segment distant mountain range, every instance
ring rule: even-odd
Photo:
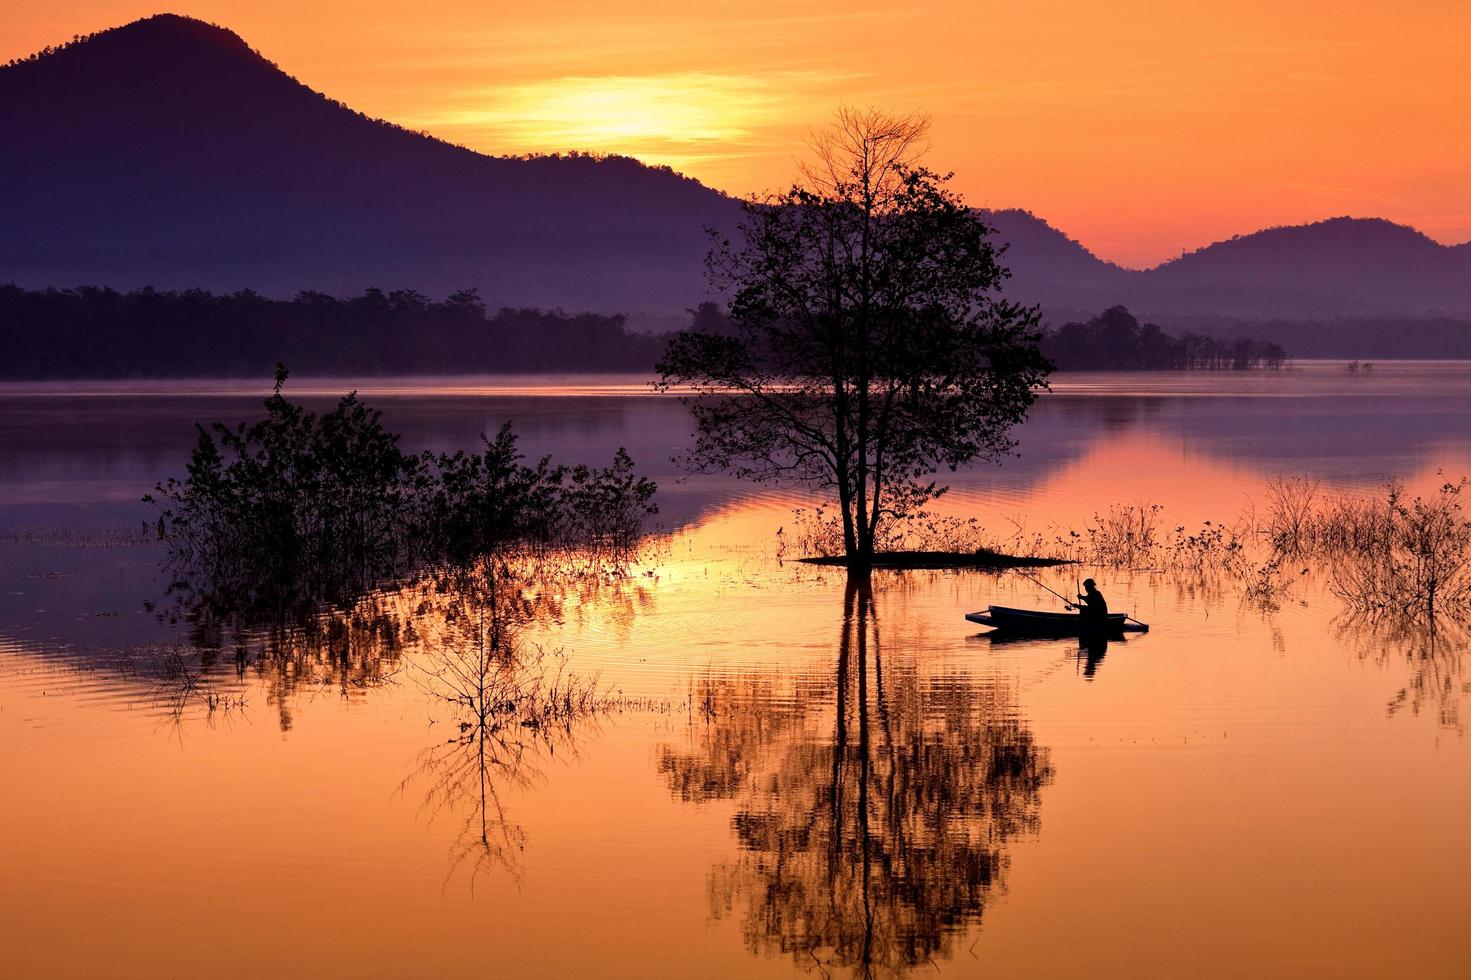
[[[160,14],[0,68],[0,279],[27,286],[103,284],[121,287],[252,289],[275,296],[307,289],[349,295],[370,286],[415,288],[437,296],[472,286],[490,303],[673,315],[703,299],[704,226],[733,227],[737,202],[689,178],[626,158],[488,156],[367,117],[305,87],[225,29],[173,15]],[[1268,317],[1471,314],[1471,244],[1444,247],[1413,229],[1378,219],[1337,218],[1309,225],[1271,229],[1207,246],[1150,270],[1127,270],[1102,259],[1025,210],[985,212],[1009,248],[1010,293],[1061,315],[1124,303],[1143,316]]]
[[[1471,313],[1471,243],[1446,247],[1412,228],[1384,220],[1340,217],[1305,225],[1273,228],[1211,244],[1148,270],[1131,270],[1106,262],[1029,212],[1012,210],[986,212],[1000,239],[1012,243],[1005,259],[1013,271],[1012,293],[1053,310],[1089,311],[1120,303],[1144,315],[1247,318],[1294,317],[1318,318]]]

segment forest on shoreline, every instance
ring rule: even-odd
[[[254,292],[162,291],[149,288],[126,292],[100,287],[31,290],[0,284],[0,378],[11,380],[177,377],[259,377],[283,361],[302,375],[586,373],[648,373],[664,352],[669,336],[630,330],[623,315],[520,308],[490,310],[474,290],[458,291],[439,301],[413,290],[370,290],[344,299],[317,292],[303,292],[290,299],[270,298]],[[1279,344],[1248,338],[1221,339],[1189,332],[1174,336],[1116,306],[1085,322],[1072,322],[1044,331],[1039,346],[1059,370],[1246,370],[1283,367],[1289,354]],[[733,328],[717,305],[708,302],[691,311],[690,329],[720,333]]]
[[[174,292],[145,289],[125,293],[98,287],[34,290],[0,285],[0,377],[12,379],[74,379],[116,377],[267,376],[278,361],[302,375],[534,373],[543,372],[649,372],[664,348],[664,339],[627,330],[624,316],[513,308],[490,311],[474,290],[462,290],[438,301],[412,290],[370,290],[349,299],[305,291],[286,301],[247,291],[216,294],[199,289]]]
[[[1044,332],[1040,345],[1043,354],[1061,371],[1160,370],[1279,370],[1287,364],[1288,352],[1278,343],[1247,337],[1220,338],[1196,333],[1170,334],[1154,323],[1142,323],[1123,306],[1115,306],[1084,322],[1069,322]]]

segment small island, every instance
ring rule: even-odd
[[[1001,570],[1016,568],[1052,567],[1075,563],[1071,560],[1047,557],[1010,555],[983,548],[975,551],[919,550],[913,551],[884,551],[873,553],[871,567],[877,569],[904,570],[944,569]],[[800,557],[799,562],[818,566],[847,567],[849,559],[842,555]]]

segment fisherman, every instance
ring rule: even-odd
[[[1085,580],[1082,584],[1085,591],[1078,594],[1079,602],[1070,605],[1081,613],[1083,618],[1089,622],[1102,623],[1106,621],[1108,614],[1108,609],[1106,601],[1102,593],[1097,590],[1094,579],[1090,578]]]

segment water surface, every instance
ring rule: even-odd
[[[878,573],[870,595],[846,589],[842,576],[780,561],[776,533],[804,497],[718,478],[680,478],[669,460],[689,438],[684,410],[632,379],[364,379],[354,383],[410,448],[461,449],[512,417],[529,453],[601,463],[621,444],[658,480],[665,541],[628,580],[559,590],[525,642],[564,651],[568,667],[613,696],[605,712],[494,745],[469,743],[412,669],[443,640],[434,605],[411,590],[378,598],[380,613],[416,625],[417,642],[390,644],[367,623],[314,640],[208,635],[173,617],[141,493],[182,469],[197,420],[249,418],[266,392],[258,384],[203,382],[0,387],[0,681],[0,975],[222,975],[885,976],[1464,976],[1471,972],[1471,845],[1465,841],[1471,766],[1464,726],[1463,630],[1451,623],[1434,637],[1369,630],[1348,620],[1316,570],[1277,605],[1248,603],[1232,585],[1165,573],[1095,573],[1113,605],[1152,623],[1152,633],[1089,651],[1070,640],[992,644],[959,617],[990,602],[1047,607],[1049,596],[1019,575]],[[1422,489],[1471,471],[1471,364],[1379,364],[1371,377],[1315,364],[1290,374],[1061,377],[1020,433],[1019,457],[955,474],[945,510],[979,517],[999,535],[1064,533],[1113,503],[1159,503],[1164,524],[1240,519],[1276,476],[1306,474],[1333,488],[1369,489],[1393,478]],[[305,379],[294,394],[323,407],[352,382]],[[1064,568],[1046,582],[1067,592],[1077,573]]]

